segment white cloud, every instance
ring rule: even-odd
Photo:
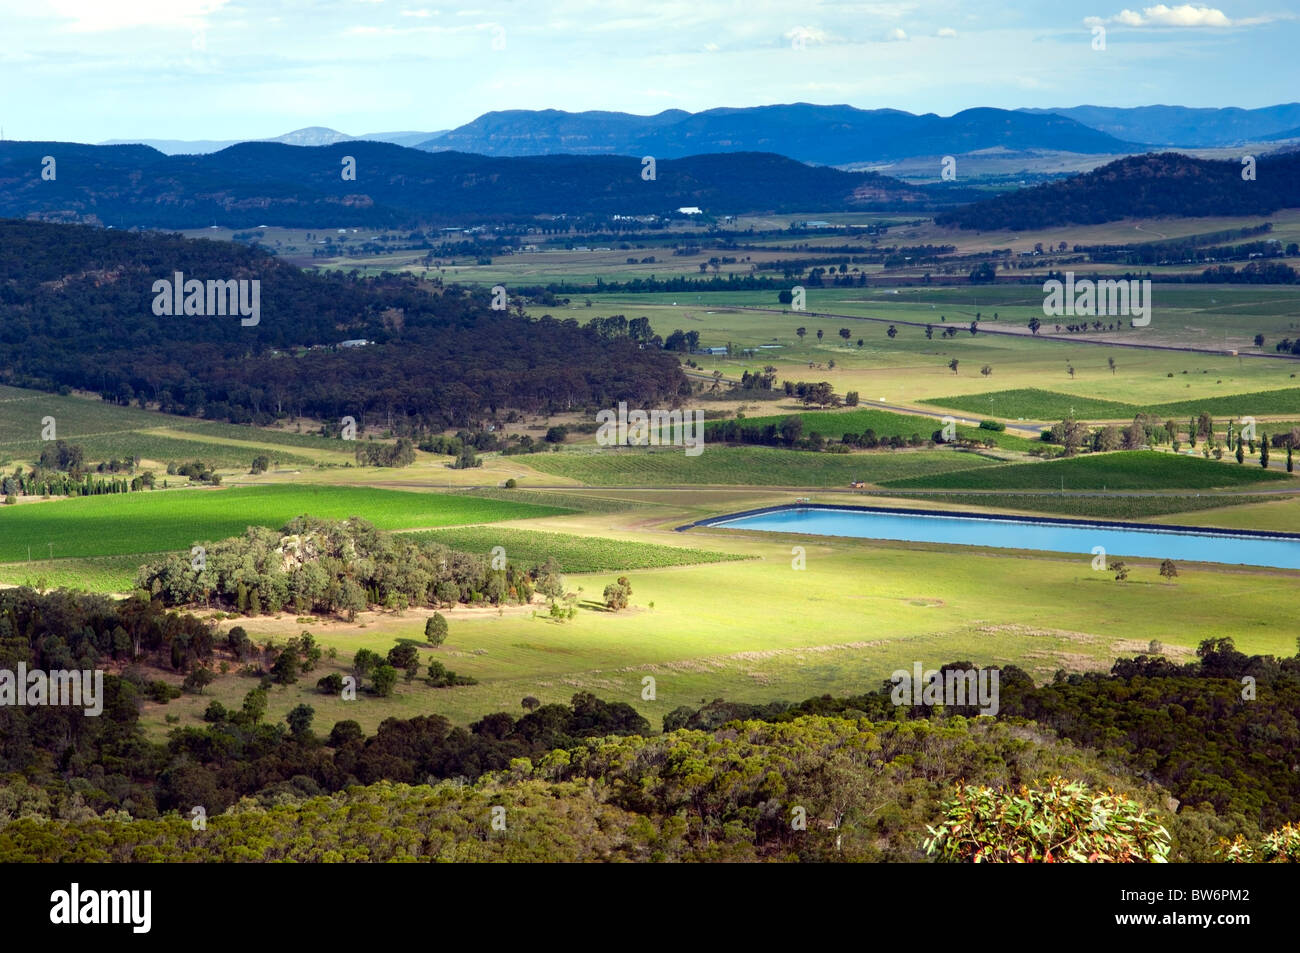
[[[804,45],[813,44],[825,44],[829,39],[829,35],[824,31],[816,27],[800,26],[786,31],[783,35],[786,40]]]
[[[908,37],[905,31],[900,28],[894,28],[886,34],[885,39],[891,41],[906,41]]]
[[[1133,27],[1153,26],[1170,27],[1209,27],[1220,28],[1233,26],[1234,22],[1222,10],[1198,4],[1182,4],[1175,6],[1159,4],[1141,9],[1141,13],[1126,8],[1108,19],[1095,17],[1087,17],[1084,23],[1093,24],[1107,22]],[[1249,22],[1263,22],[1257,19]]]
[[[939,29],[936,34],[936,36],[944,38],[952,38],[957,36],[957,32],[954,28],[945,27]]]

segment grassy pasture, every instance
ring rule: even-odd
[[[1215,416],[1236,418],[1245,415],[1259,417],[1300,413],[1300,387],[1202,398],[1145,406],[1098,399],[1045,390],[1031,388],[928,399],[922,403],[974,413],[987,413],[992,407],[1003,417],[1022,417],[1046,421],[1063,419],[1072,413],[1076,418],[1088,420],[1127,420],[1139,413],[1148,413],[1162,419],[1173,419],[1182,425],[1188,417],[1204,412]]]
[[[632,608],[615,614],[590,602],[617,573],[583,576],[567,584],[584,588],[577,620],[558,624],[528,611],[456,610],[448,614],[451,635],[437,650],[423,643],[424,612],[368,613],[362,623],[296,624],[291,617],[240,619],[255,639],[292,636],[305,627],[339,654],[292,686],[271,691],[268,717],[275,721],[300,702],[313,706],[320,731],[347,717],[372,732],[384,718],[438,713],[463,724],[500,709],[518,713],[524,695],[555,703],[583,690],[636,706],[656,728],[671,709],[720,697],[754,702],[863,691],[920,659],[928,668],[953,659],[1020,664],[1038,680],[1049,680],[1055,671],[1107,670],[1116,656],[1143,653],[1151,639],[1159,639],[1173,659],[1187,659],[1201,639],[1229,635],[1244,652],[1294,653],[1294,633],[1276,622],[1292,612],[1296,574],[1279,572],[1234,572],[1183,565],[1173,585],[1160,580],[1155,561],[1135,561],[1127,584],[1090,570],[1090,558],[1028,554],[793,536],[775,539],[732,531],[708,530],[686,534],[694,544],[757,559],[631,573]],[[343,672],[359,647],[385,652],[403,638],[418,644],[422,662],[436,657],[450,669],[480,679],[479,685],[444,690],[399,680],[394,697],[346,702],[314,691],[315,680],[330,671]],[[165,714],[179,714],[182,725],[196,723],[212,697],[233,707],[257,681],[233,674],[219,677],[203,696],[188,695],[164,707],[147,706],[143,719],[160,735]],[[791,544],[806,547],[806,570],[792,570]],[[612,531],[627,531],[626,515],[598,517]],[[642,678],[656,678],[656,700],[642,700]],[[658,534],[633,531],[632,536],[652,542]]]
[[[916,406],[922,401],[1000,390],[1037,389],[1143,407],[1297,387],[1300,363],[1226,355],[1098,346],[1080,341],[979,334],[972,337],[966,328],[977,311],[986,330],[1009,326],[1023,328],[1034,314],[1041,318],[1042,293],[1033,286],[987,288],[809,289],[808,308],[883,319],[930,322],[936,330],[933,339],[926,339],[923,328],[898,325],[896,338],[887,337],[888,324],[791,312],[749,312],[738,306],[779,307],[766,292],[736,292],[593,296],[591,309],[576,300],[570,309],[545,309],[583,322],[598,315],[648,316],[656,333],[666,335],[676,328],[699,331],[702,346],[766,347],[752,356],[694,355],[705,376],[719,370],[729,380],[773,366],[779,379],[829,381],[838,393],[859,390],[864,401]],[[1300,291],[1288,288],[1246,288],[1235,286],[1177,286],[1170,292],[1185,302],[1186,319],[1163,328],[1153,322],[1159,336],[1145,336],[1152,328],[1117,332],[1116,341],[1235,349],[1254,352],[1253,335],[1264,333],[1266,351],[1282,336],[1300,336]],[[954,324],[962,330],[953,338],[941,339],[942,329]],[[994,406],[994,415],[1014,419],[1022,414]],[[847,343],[838,336],[842,326],[851,332]],[[960,362],[956,374],[947,365],[953,358]],[[802,341],[794,332],[801,326],[808,331]],[[973,411],[987,417],[987,404]],[[1117,362],[1113,373],[1107,359]]]
[[[937,473],[886,480],[884,485],[893,488],[914,488],[990,490],[1034,489],[1113,490],[1197,490],[1220,489],[1293,480],[1292,476],[1279,471],[1154,451],[1120,451],[1034,463],[1004,465],[949,473]]]
[[[41,556],[65,557],[114,555],[187,549],[193,544],[242,534],[249,525],[279,527],[301,513],[335,520],[359,514],[382,529],[424,528],[564,514],[567,509],[443,494],[407,492],[359,487],[271,485],[216,489],[174,490],[85,497],[0,508],[0,562],[17,562]]]
[[[1133,405],[1112,401],[1060,393],[1033,388],[1027,388],[922,400],[922,404],[974,413],[995,413],[999,416],[1046,421],[1059,420],[1072,415],[1077,419],[1130,419],[1139,411]]]
[[[500,527],[471,526],[406,534],[414,538],[436,542],[460,551],[486,555],[499,545],[512,563],[527,567],[544,563],[548,557],[554,557],[564,573],[584,573],[669,567],[739,559],[744,557],[729,553],[627,540]]]
[[[936,473],[992,466],[997,462],[975,454],[944,450],[871,451],[848,454],[829,454],[759,447],[706,446],[702,454],[690,458],[679,448],[610,448],[536,455],[528,461],[535,470],[578,480],[593,486],[730,485],[809,487],[845,486],[854,481],[876,483],[920,472]]]
[[[340,441],[304,434],[179,417],[133,407],[122,407],[91,398],[0,386],[0,460],[35,461],[42,447],[42,418],[54,417],[56,437],[81,445],[89,462],[134,456],[160,464],[200,459],[220,467],[247,468],[255,455],[263,454],[284,466],[311,466],[321,462],[343,463],[352,460],[351,448],[342,446]]]

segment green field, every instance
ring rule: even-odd
[[[992,466],[997,462],[974,454],[945,450],[872,451],[852,454],[834,454],[754,447],[706,446],[702,454],[688,458],[682,449],[617,448],[536,455],[528,460],[530,466],[545,473],[572,478],[594,486],[641,485],[733,485],[815,487],[845,486],[854,481],[877,483],[919,472],[938,474],[950,471]]]
[[[127,593],[132,590],[140,565],[149,560],[150,554],[140,553],[125,555],[54,559],[42,558],[34,550],[32,562],[0,562],[0,586],[25,586],[41,589],[66,588],[105,593]]]
[[[927,399],[921,403],[975,413],[995,412],[1000,417],[1020,417],[1046,421],[1063,419],[1070,416],[1080,419],[1129,419],[1140,413],[1151,414],[1162,420],[1172,418],[1181,425],[1189,417],[1204,413],[1222,417],[1269,416],[1300,412],[1300,389],[1295,388],[1211,397],[1144,406],[1090,398],[1032,388]]]
[[[617,573],[568,580],[586,590],[576,620],[560,623],[529,612],[461,609],[447,613],[451,635],[437,650],[423,644],[424,612],[371,614],[363,626],[336,622],[303,626],[266,617],[239,620],[255,639],[295,634],[304,627],[340,654],[291,687],[272,691],[268,716],[273,722],[299,703],[312,705],[321,728],[347,717],[371,731],[385,718],[437,713],[463,725],[491,711],[520,712],[520,699],[530,694],[545,703],[566,701],[578,690],[634,705],[656,726],[671,709],[719,697],[756,702],[851,693],[877,686],[896,668],[964,659],[980,664],[1015,662],[1041,683],[1057,672],[1106,671],[1116,656],[1142,653],[1151,639],[1160,639],[1172,659],[1187,660],[1201,639],[1230,635],[1243,652],[1294,653],[1294,632],[1276,621],[1292,614],[1296,573],[1184,567],[1173,585],[1158,576],[1158,561],[1130,560],[1131,576],[1123,585],[1090,568],[1090,556],[957,551],[952,548],[804,537],[754,539],[750,533],[706,530],[685,534],[694,544],[758,559],[628,573],[634,590],[631,609],[611,614],[590,602]],[[348,702],[313,691],[315,679],[330,671],[344,672],[360,647],[385,652],[400,638],[417,642],[422,660],[438,658],[450,669],[479,679],[479,685],[447,689],[400,681],[393,698]],[[188,695],[163,707],[149,706],[145,720],[161,732],[165,713],[195,726],[212,697],[234,706],[257,681],[233,674],[223,676],[202,696]],[[791,543],[806,548],[806,570],[792,569]],[[657,680],[657,698],[648,702],[640,695],[646,675]]]
[[[554,557],[564,573],[580,573],[657,568],[733,560],[745,557],[722,552],[625,540],[499,527],[457,527],[459,528],[405,534],[417,539],[436,542],[457,550],[486,556],[496,547],[502,547],[508,560],[517,565],[528,567],[544,563],[548,557]]]
[[[569,307],[536,309],[581,321],[611,314],[649,318],[654,332],[665,336],[675,329],[699,331],[701,347],[733,345],[732,355],[693,355],[703,377],[718,371],[729,381],[772,365],[779,380],[829,381],[837,393],[858,390],[864,401],[917,407],[922,401],[976,394],[999,390],[1046,390],[1080,399],[1103,400],[1138,408],[1296,388],[1300,361],[1230,356],[1228,348],[1245,355],[1259,353],[1253,336],[1263,333],[1268,353],[1280,338],[1300,336],[1300,291],[1293,287],[1156,285],[1161,317],[1148,328],[1059,340],[989,333],[969,334],[968,326],[978,313],[982,329],[1025,331],[1030,317],[1042,317],[1042,291],[1035,285],[984,287],[926,287],[919,281],[911,287],[808,288],[807,312],[784,311],[768,292],[607,293],[574,300]],[[1010,407],[989,407],[987,400],[970,410],[981,417],[1045,419]],[[1121,343],[1200,348],[1199,352],[1100,346],[1109,337]],[[948,235],[943,241],[978,241],[975,236]],[[960,329],[955,337],[942,338],[945,326]],[[931,324],[936,333],[929,339],[919,325]],[[907,321],[896,325],[896,337],[888,337],[889,323]],[[954,358],[960,362],[956,374],[947,366]],[[847,343],[838,334],[842,327],[850,331]],[[761,348],[747,357],[739,349]]]
[[[1140,410],[1133,405],[1036,389],[1029,388],[927,399],[921,403],[937,407],[1009,418],[1021,418],[1044,421],[1060,420],[1072,416],[1077,419],[1130,419]]]
[[[85,497],[0,507],[0,563],[52,557],[100,556],[188,549],[192,544],[241,535],[250,524],[278,528],[301,513],[336,520],[360,515],[382,529],[425,528],[555,515],[570,512],[561,508],[431,493],[417,493],[359,487],[272,485],[219,489],[159,491]]]
[[[744,425],[761,427],[771,424],[778,427],[787,417],[796,416],[802,420],[804,434],[818,433],[829,440],[838,442],[845,433],[861,434],[870,428],[880,438],[896,436],[906,439],[914,435],[927,439],[943,426],[941,422],[933,418],[865,408],[843,410],[821,411],[806,411],[789,414],[766,415],[744,418]],[[967,426],[957,428],[960,436],[978,440],[991,439],[1001,449],[1025,451],[1042,444],[1017,435]],[[714,422],[706,423],[706,431]]]
[[[1038,463],[1018,464],[949,473],[938,473],[888,480],[884,485],[895,488],[974,489],[1000,490],[1013,489],[1114,490],[1198,490],[1230,488],[1260,483],[1274,483],[1294,480],[1288,474],[1251,465],[1246,466],[1154,451],[1120,451]]]
[[[42,447],[42,419],[53,417],[56,437],[81,446],[88,462],[135,456],[161,464],[199,459],[220,467],[247,468],[255,456],[263,454],[280,466],[306,467],[323,462],[342,463],[352,459],[352,448],[319,436],[174,416],[134,407],[120,406],[87,397],[60,395],[0,385],[0,461],[35,461]]]

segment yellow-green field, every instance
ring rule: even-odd
[[[562,702],[581,689],[634,705],[656,725],[667,711],[717,697],[758,702],[866,690],[915,660],[1017,663],[1041,681],[1056,672],[1106,669],[1116,655],[1141,653],[1154,638],[1172,658],[1188,658],[1201,639],[1230,635],[1244,652],[1293,653],[1295,633],[1276,621],[1290,616],[1297,574],[1184,565],[1174,583],[1163,582],[1149,561],[1138,560],[1127,583],[1091,569],[1089,556],[1048,555],[809,537],[756,537],[720,529],[673,534],[671,528],[723,507],[757,505],[752,494],[721,498],[715,493],[708,501],[688,498],[644,512],[574,515],[530,522],[531,527],[616,540],[675,543],[751,557],[745,561],[631,572],[632,608],[613,614],[592,604],[617,572],[566,576],[566,589],[580,593],[581,609],[573,622],[553,622],[526,609],[460,609],[449,613],[451,637],[437,650],[423,644],[424,611],[367,614],[357,623],[299,624],[291,616],[239,620],[255,639],[285,638],[305,628],[338,653],[292,687],[273,689],[269,714],[278,718],[301,701],[315,707],[319,726],[350,717],[372,731],[384,717],[439,713],[463,724],[491,710],[517,710],[523,696]],[[314,691],[315,680],[330,671],[344,671],[354,651],[363,647],[384,652],[402,638],[419,643],[422,659],[437,658],[453,671],[478,678],[479,685],[441,690],[399,680],[394,698],[344,701]],[[161,732],[165,713],[192,724],[212,697],[234,705],[256,681],[228,673],[202,695],[147,708],[145,721]],[[805,547],[805,569],[792,568],[794,545]],[[655,699],[642,698],[645,677],[655,679]]]

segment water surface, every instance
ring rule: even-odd
[[[1281,534],[1274,536],[1233,531],[1211,531],[1074,520],[1025,519],[810,506],[795,506],[710,520],[706,524],[733,529],[1006,548],[1092,555],[1096,546],[1104,548],[1107,555],[1300,569],[1300,536]]]

